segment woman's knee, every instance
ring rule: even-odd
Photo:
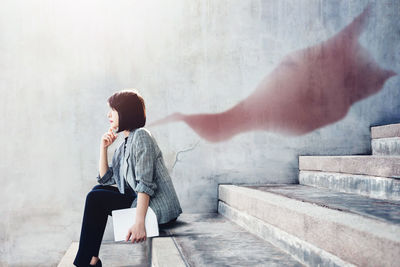
[[[86,199],[87,203],[89,201],[94,201],[97,197],[98,199],[98,197],[101,192],[102,191],[95,190],[91,190],[91,191],[87,193]]]
[[[104,186],[100,184],[95,185],[92,189],[93,190],[102,189]]]
[[[87,193],[86,200],[87,201],[91,201],[95,200],[96,202],[99,198],[103,198],[111,196],[111,193],[114,192],[118,191],[118,188],[115,188],[111,186],[103,185],[99,184],[99,185],[94,186],[92,190],[91,191]]]
[[[98,184],[99,185],[94,186],[91,191],[88,192],[86,198],[87,200],[90,199],[94,198],[96,194],[96,192],[98,189],[102,189],[102,185]]]

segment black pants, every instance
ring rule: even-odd
[[[120,193],[117,187],[106,185],[96,185],[87,195],[86,200],[80,237],[79,248],[73,264],[79,267],[81,266],[88,267],[93,256],[98,257],[99,252],[105,228],[107,223],[108,215],[112,216],[112,210],[130,208],[136,197],[136,193],[132,190],[130,186],[125,186],[125,194]],[[159,227],[168,226],[177,220],[177,217],[164,224],[159,224]]]
[[[87,195],[86,200],[80,237],[79,248],[73,264],[79,267],[81,266],[88,267],[93,256],[98,257],[99,252],[105,228],[107,223],[108,215],[111,215],[112,210],[130,208],[132,203],[136,197],[135,192],[129,187],[125,189],[125,194],[120,193],[117,187],[106,185],[102,185],[98,184]]]

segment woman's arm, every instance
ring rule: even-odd
[[[108,166],[107,151],[108,147],[116,140],[117,136],[113,133],[111,128],[109,128],[108,132],[107,132],[102,136],[100,146],[99,172],[97,179],[100,184],[106,185],[110,185],[115,184],[115,182],[113,178],[113,168]]]
[[[145,215],[146,215],[149,204],[150,196],[147,194],[142,192],[138,192],[138,197],[135,223],[138,224],[145,224]]]
[[[104,176],[106,173],[109,167],[108,165],[107,152],[107,147],[105,147],[101,146],[100,149],[99,170],[100,177]]]
[[[138,137],[137,141],[135,141],[135,162],[131,162],[135,167],[135,178],[138,182],[134,190],[138,196],[136,211],[136,217],[134,225],[130,228],[126,237],[127,242],[132,234],[132,243],[136,241],[138,242],[146,240],[145,219],[150,200],[150,199],[155,193],[157,186],[153,178],[154,173],[155,161],[156,156],[152,137],[145,131],[141,131],[137,133]]]
[[[97,177],[97,180],[99,184],[106,185],[112,185],[116,183],[113,177],[113,168],[110,166],[108,166],[107,157],[107,148],[100,148],[101,152],[100,151],[99,169],[99,173]]]
[[[137,209],[136,214],[136,222],[144,222],[148,207],[150,199],[154,194],[157,187],[153,177],[154,176],[155,158],[156,158],[154,146],[152,138],[146,131],[141,131],[136,135],[138,135],[136,148],[135,151],[135,157],[136,161],[134,165],[135,167],[135,177],[138,182],[135,189],[138,195]]]

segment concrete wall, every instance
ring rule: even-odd
[[[54,265],[61,257],[71,242],[79,239],[85,196],[96,183],[100,137],[108,128],[106,99],[117,90],[124,88],[137,88],[145,98],[149,125],[171,115],[217,114],[230,109],[253,94],[289,54],[318,45],[338,33],[363,11],[369,1],[326,1],[320,0],[294,1],[103,1],[25,1],[5,0],[0,5],[0,79],[2,123],[0,167],[1,171],[0,265]],[[298,117],[291,115],[290,120],[278,120],[281,124],[271,128],[257,127],[257,119],[266,113],[249,113],[252,127],[244,127],[229,138],[211,139],[202,130],[212,134],[224,132],[223,122],[218,121],[217,128],[204,128],[181,116],[173,122],[155,124],[148,128],[157,139],[171,173],[184,213],[217,211],[217,183],[297,183],[298,155],[371,154],[369,126],[400,121],[400,77],[394,75],[349,103],[343,115],[302,133],[289,135],[280,130],[292,126]],[[397,0],[372,1],[371,9],[359,38],[369,60],[375,62],[379,68],[400,73],[400,23],[398,19],[400,4]],[[285,102],[297,88],[293,82],[286,86],[286,98],[266,94],[274,107],[272,119],[298,102]],[[327,88],[332,92],[335,79],[326,80],[326,73],[310,72],[317,81],[329,82],[317,94]],[[316,98],[320,109],[330,104],[331,108],[317,118],[323,118],[335,112],[336,103]],[[115,148],[123,141],[121,136],[110,149],[110,159]],[[247,112],[229,118],[232,125]],[[356,81],[364,81],[364,75],[359,75]],[[350,65],[351,72],[359,65]],[[323,65],[319,69],[331,71]],[[112,238],[108,229],[107,238]]]

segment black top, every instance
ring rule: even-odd
[[[125,137],[124,151],[124,155],[125,154],[126,146],[128,138],[129,137]]]
[[[128,184],[125,178],[124,180],[125,186],[125,190],[126,188],[128,192],[125,192],[125,194],[131,194],[136,195],[136,194],[129,184],[129,182]],[[129,137],[125,137],[124,152],[124,156],[125,154],[126,146],[128,138]]]

